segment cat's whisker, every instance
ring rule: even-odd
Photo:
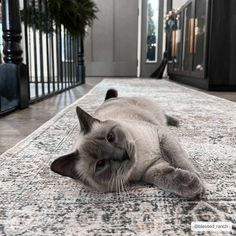
[[[120,180],[119,176],[117,176],[118,188],[118,194],[120,199],[121,193],[121,191],[120,186],[121,188],[120,184]]]
[[[116,178],[117,182],[117,191],[118,197],[120,200],[120,196],[119,183],[119,178],[118,177]]]
[[[122,181],[119,175],[119,185],[120,195],[123,196],[122,183]]]
[[[118,196],[118,185],[117,181],[118,183],[117,177],[117,173],[115,176],[115,186],[116,198],[119,199]]]
[[[114,172],[113,178],[114,192],[116,192],[116,177]]]
[[[117,183],[118,197],[119,201],[121,199],[120,190],[120,182],[118,176],[117,177]]]
[[[125,193],[125,190],[124,189],[122,176],[120,174],[120,181],[122,193]]]
[[[125,181],[123,176],[122,179],[123,187],[125,194],[126,198],[128,196],[128,192],[127,191]]]
[[[121,184],[123,195],[126,196],[126,192],[124,186],[123,178],[121,176]]]
[[[115,177],[115,173],[113,173],[112,176],[112,192],[114,188]]]
[[[129,195],[126,184],[126,180],[124,176],[123,177],[123,184],[125,191],[127,197],[129,197]]]
[[[126,195],[126,192],[124,188],[123,177],[124,172],[123,174],[124,171],[122,165],[118,170],[119,175],[120,187],[121,190],[123,195]]]
[[[112,175],[108,182],[108,191],[110,192],[111,191],[111,187],[112,177]]]
[[[121,174],[121,178],[122,188],[122,192],[123,190],[125,197],[126,195],[126,191],[124,181],[123,174]]]
[[[110,179],[110,183],[109,181],[110,185],[110,186],[109,190],[112,192],[113,192],[114,178],[114,174],[113,172]]]
[[[123,178],[124,170],[123,168],[125,168],[121,166],[119,169],[119,173],[120,187],[122,195],[123,196],[127,197],[125,196],[127,196],[127,192],[125,188],[124,177]]]
[[[119,183],[119,170],[118,168],[116,177],[117,181],[117,185],[118,191],[118,196],[120,194],[120,190],[119,186],[120,188]]]
[[[118,174],[119,186],[119,192],[120,198],[121,196],[124,197],[124,190],[122,181],[121,168],[121,166],[118,170]]]
[[[114,193],[115,189],[115,174],[113,172],[112,177],[112,190]]]
[[[112,191],[112,185],[113,173],[112,174],[108,184],[108,190],[111,191]]]
[[[122,196],[125,197],[126,196],[126,192],[125,192],[122,178],[120,179],[121,185]]]
[[[122,175],[123,177],[124,186],[127,196],[130,197],[128,190],[128,187],[126,183],[127,183],[127,178],[124,174]],[[123,171],[124,173],[124,169],[123,167]]]

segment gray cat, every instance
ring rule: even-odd
[[[126,187],[132,182],[143,182],[155,185],[161,189],[165,190],[186,198],[190,198],[201,197],[204,192],[204,187],[199,175],[193,165],[188,158],[188,156],[168,130],[167,125],[178,125],[178,121],[174,118],[164,115],[160,108],[154,103],[144,98],[133,97],[131,98],[119,97],[116,90],[111,89],[107,91],[105,102],[98,108],[93,117],[80,108],[76,109],[81,128],[81,132],[79,136],[73,152],[57,159],[51,164],[51,170],[64,176],[68,176],[81,181],[86,185],[96,190],[104,192],[113,191],[118,192],[125,191]]]

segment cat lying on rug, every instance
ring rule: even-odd
[[[198,173],[188,158],[186,153],[181,147],[173,136],[169,133],[167,125],[178,125],[178,121],[174,118],[163,114],[161,110],[152,102],[143,98],[126,98],[118,97],[116,90],[111,89],[107,91],[105,102],[98,108],[93,117],[80,108],[76,109],[81,128],[81,132],[75,147],[75,151],[59,158],[54,161],[51,166],[51,170],[64,176],[68,176],[75,179],[78,179],[88,186],[102,192],[114,191],[119,192],[124,191],[127,185],[132,182],[144,182],[155,185],[159,188],[176,194],[182,197],[189,198],[201,197],[204,192],[203,184]]]

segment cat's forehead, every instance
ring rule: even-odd
[[[82,144],[79,148],[79,149],[81,156],[85,156],[85,158],[90,157],[93,159],[97,159],[101,154],[102,150],[104,147],[104,145],[105,139],[101,140],[97,140],[92,138],[87,138]]]
[[[101,122],[95,122],[92,127],[90,131],[89,132],[85,134],[82,131],[79,135],[77,139],[77,146],[79,146],[81,145],[88,140],[91,139],[105,137],[108,132],[114,127],[114,123],[109,121],[103,121]]]
[[[81,156],[85,156],[85,157],[89,156],[93,158],[93,159],[97,159],[97,156],[99,156],[104,148],[105,148],[106,139],[107,131],[104,129],[98,129],[94,130],[91,130],[90,133],[89,133],[85,135],[81,135],[78,143],[77,144],[77,149],[78,149]]]
[[[85,135],[80,136],[80,141],[77,145],[80,154],[85,156],[89,156],[93,158],[93,159],[97,159],[100,156],[104,155],[110,148],[108,147],[106,137],[107,139],[107,134],[116,126],[115,124],[111,122],[102,124],[101,123],[100,127],[95,128]]]
[[[89,131],[86,135],[87,138],[94,138],[94,137],[103,135],[105,136],[110,130],[116,126],[117,126],[117,123],[114,121],[109,120],[107,121],[103,121],[98,123],[94,123],[90,132]]]

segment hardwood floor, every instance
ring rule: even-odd
[[[0,154],[12,147],[21,140],[26,137],[35,130],[55,115],[64,108],[72,103],[84,95],[92,88],[103,79],[101,78],[88,78],[85,84],[64,92],[55,96],[37,103],[33,104],[28,108],[23,110],[19,110],[1,118],[0,121]]]
[[[55,115],[64,108],[69,105],[88,92],[92,88],[102,80],[102,78],[87,78],[86,84],[77,87],[50,98],[34,104],[28,108],[24,110],[20,110],[12,113],[0,119],[0,154],[13,146],[31,133]],[[236,102],[236,92],[210,92],[202,91],[209,94],[227,99]]]
[[[215,92],[211,91],[209,92],[203,91],[211,95],[223,98],[231,101],[236,102],[236,92]]]
[[[174,83],[181,84],[183,86],[188,88],[197,90],[208,94],[211,95],[222,98],[228,100],[235,102],[236,102],[236,92],[232,92],[218,91],[206,91],[199,88],[194,87],[190,85],[178,83],[178,82],[171,80],[170,81]]]

